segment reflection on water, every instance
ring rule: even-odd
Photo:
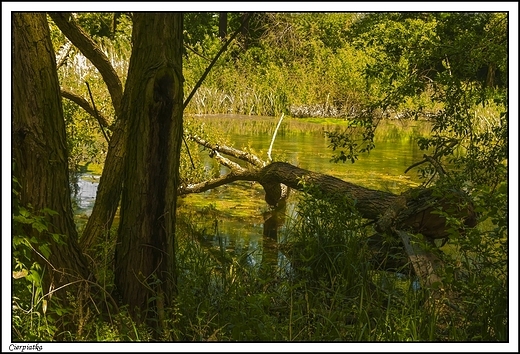
[[[77,188],[77,193],[74,197],[78,210],[90,216],[95,200],[98,186],[99,182],[99,176],[94,176],[91,174],[81,174],[77,182],[78,190]]]
[[[421,159],[423,152],[417,148],[417,138],[428,129],[417,128],[418,122],[404,128],[397,122],[388,122],[376,132],[375,141],[376,148],[368,154],[361,155],[356,163],[330,163],[332,153],[322,125],[317,128],[311,125],[295,128],[293,121],[285,120],[273,146],[273,156],[275,160],[283,160],[305,169],[332,175],[341,179],[370,188],[400,193],[420,182],[415,172],[404,175],[404,169]],[[279,269],[288,269],[288,261],[276,247],[283,235],[284,219],[290,220],[295,212],[295,196],[290,197],[286,210],[281,214],[273,214],[266,204],[261,186],[242,181],[200,194],[183,197],[178,209],[180,213],[193,214],[210,205],[216,210],[211,216],[212,220],[204,220],[207,216],[198,213],[199,220],[195,219],[201,229],[209,222],[216,226],[204,234],[209,246],[224,250],[237,256],[243,256],[248,264],[255,267],[263,263],[278,264]],[[271,134],[278,121],[275,117],[246,117],[233,117],[230,123],[220,123],[219,118],[211,117],[207,118],[207,124],[211,127],[212,119],[216,127],[224,129],[234,147],[241,149],[245,147],[250,148],[264,159],[272,138]],[[76,199],[79,210],[90,215],[96,195],[99,176],[84,175],[78,181],[79,191]],[[261,129],[253,130],[240,127],[246,120],[250,122],[255,120],[264,122],[270,130]],[[201,151],[204,156],[203,162],[209,169],[214,162],[207,156],[208,151]],[[223,173],[228,171],[226,167],[220,167]],[[329,131],[334,126],[328,126]]]
[[[376,148],[369,153],[361,155],[356,163],[331,163],[332,152],[321,125],[306,124],[304,128],[293,126],[294,122],[289,120],[285,126],[285,120],[273,146],[273,159],[286,161],[305,169],[332,175],[347,181],[370,188],[400,193],[412,186],[418,185],[420,181],[415,172],[403,175],[407,167],[422,159],[423,152],[418,149],[417,138],[429,129],[420,128],[416,121],[403,127],[401,122],[386,122],[379,127],[375,137]],[[219,237],[224,238],[229,251],[236,255],[247,254],[251,264],[257,264],[262,260],[273,264],[286,262],[276,248],[279,238],[283,236],[284,218],[290,220],[295,214],[297,196],[292,196],[289,200],[286,211],[277,215],[269,209],[263,199],[263,190],[244,183],[236,183],[208,193],[186,196],[179,211],[201,209],[211,203],[218,214],[213,217],[221,219],[219,223]],[[240,149],[248,148],[264,159],[272,138],[272,133],[278,121],[276,117],[224,116],[203,117],[205,125],[227,134],[234,147]],[[214,162],[205,151],[203,161],[209,170]],[[249,216],[245,221],[243,207],[245,207]],[[214,238],[212,245],[218,247],[218,240]],[[227,168],[220,166],[221,172],[228,172]],[[329,126],[325,129],[332,130],[334,126]]]

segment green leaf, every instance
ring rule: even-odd
[[[20,207],[19,212],[19,214],[27,218],[31,217],[30,216],[30,212],[26,209],[22,207]]]
[[[40,274],[36,271],[32,269],[31,269],[29,273],[26,277],[28,280],[37,284],[39,284],[41,283],[41,279]]]
[[[43,212],[47,214],[53,216],[51,215],[56,215],[60,214],[58,212],[48,208],[43,208],[42,211]]]
[[[50,248],[49,249],[48,245],[40,245],[39,248],[40,251],[45,258],[49,258],[49,257],[51,253]]]
[[[39,221],[35,221],[32,225],[32,227],[38,231],[38,232],[47,231],[48,229],[47,225]]]
[[[35,221],[33,219],[29,219],[23,215],[16,215],[18,216],[13,216],[13,221],[16,223],[27,224],[31,224]]]
[[[64,235],[54,233],[52,234],[51,235],[51,236],[56,243],[60,245],[65,244],[64,240],[63,242],[63,237]]]

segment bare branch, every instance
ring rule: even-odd
[[[405,174],[411,170],[412,169],[422,164],[427,162],[427,160],[425,159],[423,160],[422,160],[411,165],[404,171]]]
[[[123,94],[123,89],[121,81],[117,75],[108,58],[99,47],[81,28],[76,22],[72,13],[62,12],[58,13],[49,13],[49,15],[64,34],[92,63],[99,71],[109,91],[116,114],[119,118],[121,111],[121,102]]]
[[[255,181],[258,177],[257,172],[244,169],[240,171],[235,171],[233,170],[229,173],[225,175],[219,177],[202,182],[194,184],[188,184],[180,186],[178,191],[178,195],[184,195],[194,193],[199,193],[219,187],[233,182],[242,180],[245,181]]]
[[[241,171],[245,169],[239,165],[239,164],[232,161],[227,158],[226,158],[221,155],[217,151],[213,151],[212,154],[215,159],[222,165],[232,170]]]
[[[65,64],[72,49],[72,43],[69,41],[67,41],[61,51],[59,52],[63,53],[59,59],[57,57],[57,68],[55,69],[58,69]],[[63,52],[64,50],[64,54]]]
[[[191,100],[195,93],[209,73],[211,69],[217,61],[221,55],[227,48],[234,39],[242,30],[248,21],[252,14],[247,14],[244,18],[240,26],[230,38],[229,38],[216,55],[213,60],[208,66],[203,74],[192,90],[183,104],[183,108],[186,108],[188,104]]]
[[[198,56],[209,62],[211,62],[211,59],[208,58],[199,53],[194,49],[188,45],[186,44],[184,44],[184,47],[188,49]]]
[[[251,164],[256,167],[262,167],[266,165],[266,163],[253,154],[242,151],[231,147],[218,145],[219,144],[214,144],[214,145],[207,141],[201,138],[196,135],[187,135],[187,138],[211,150],[223,153],[230,156],[234,157],[247,162]]]
[[[87,87],[92,104],[93,110],[94,108],[95,116],[96,120],[97,120],[101,130],[108,144],[110,141],[110,140],[107,134],[104,129],[103,125],[100,118],[96,107],[95,104],[94,98],[93,98],[89,83],[87,82],[85,82]]]
[[[66,90],[62,88],[60,92],[62,97],[63,97],[72,101],[82,108],[88,113],[95,118],[96,117],[96,113],[94,109],[87,100],[76,94]],[[108,119],[104,116],[98,112],[100,122],[101,122],[102,126],[107,127],[109,127]]]
[[[435,167],[436,171],[443,177],[447,174],[446,173],[441,164],[436,159],[426,155],[423,156],[423,157]]]
[[[271,154],[274,143],[277,133],[278,130],[284,117],[284,113],[282,113],[282,114],[279,121],[273,134],[272,140],[267,154],[268,156],[269,162],[272,162],[272,159]]]

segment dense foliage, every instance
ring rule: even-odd
[[[335,340],[358,341],[508,341],[508,91],[507,14],[501,13],[434,13],[323,14],[255,13],[249,25],[217,63],[184,112],[188,114],[234,113],[257,115],[330,116],[350,121],[347,129],[328,133],[335,160],[355,162],[359,156],[375,148],[373,138],[380,119],[404,119],[429,120],[433,126],[430,136],[419,141],[426,159],[415,167],[420,169],[426,185],[435,185],[435,193],[441,195],[458,188],[468,194],[480,218],[478,227],[469,230],[447,210],[439,210],[450,223],[450,242],[438,252],[447,265],[444,270],[445,289],[462,301],[429,307],[427,290],[415,288],[416,280],[406,274],[381,272],[364,259],[367,251],[363,241],[372,229],[352,210],[338,210],[335,201],[314,199],[305,193],[299,202],[298,217],[287,226],[285,248],[294,271],[288,275],[276,267],[251,267],[243,257],[233,258],[208,252],[201,241],[218,218],[210,214],[204,227],[195,227],[190,219],[179,222],[179,290],[176,307],[168,309],[171,315],[163,340],[202,341],[212,340],[249,341]],[[60,86],[90,101],[85,81],[89,83],[98,111],[108,121],[104,125],[71,101],[63,99],[71,175],[90,165],[102,165],[108,147],[102,129],[109,133],[116,116],[101,75],[49,20],[59,66]],[[46,310],[38,264],[30,261],[36,240],[24,237],[24,228],[31,227],[46,233],[44,215],[18,206],[16,180],[13,181],[13,266],[19,279],[14,280],[13,338],[19,340],[50,340],[54,337],[53,318],[70,309]],[[218,13],[189,13],[185,14],[184,91],[187,96],[223,44],[219,31]],[[106,52],[124,83],[131,49],[131,14],[80,13],[77,20]],[[149,328],[136,327],[122,307],[118,315],[109,319],[80,315],[82,332],[68,334],[71,340],[119,341],[152,339]],[[103,244],[97,245],[96,273],[107,292],[113,289],[112,263],[115,234],[112,230]],[[197,154],[182,155],[181,179],[197,183],[215,172],[203,169]],[[201,136],[222,137],[187,119],[184,128]],[[228,35],[238,28],[243,15],[235,13],[228,16]]]

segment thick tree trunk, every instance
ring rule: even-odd
[[[115,123],[109,144],[102,175],[101,175],[97,191],[95,203],[92,212],[86,225],[80,240],[80,244],[83,250],[87,250],[98,242],[110,229],[120,201],[122,188],[122,180],[126,146],[126,123],[120,117]]]
[[[120,223],[118,233],[115,274],[118,291],[135,319],[158,318],[162,320],[164,307],[175,298],[175,222],[178,175],[182,129],[182,13],[141,14],[137,12],[134,16],[133,39],[133,48],[122,106],[123,118],[129,125],[127,137],[127,153],[125,161]]]
[[[88,249],[96,243],[110,229],[120,201],[122,186],[123,165],[126,147],[126,122],[122,119],[121,108],[121,102],[123,94],[122,84],[108,58],[94,41],[79,27],[71,13],[49,13],[51,17],[59,28],[67,37],[96,67],[102,75],[110,94],[116,115],[116,119],[107,155],[104,163],[104,167],[98,188],[94,207],[84,230],[80,241],[83,249]],[[88,102],[77,98],[76,96],[65,91],[61,95],[76,102],[88,112],[95,115]]]
[[[65,126],[61,102],[60,89],[56,69],[56,63],[45,13],[15,13],[13,17],[13,111],[12,148],[14,163],[14,173],[21,185],[20,203],[24,206],[31,205],[36,213],[44,208],[55,210],[58,214],[50,217],[49,233],[43,232],[37,235],[50,245],[51,252],[48,260],[36,259],[44,268],[45,280],[44,290],[48,291],[73,282],[79,284],[78,280],[92,278],[86,260],[80,251],[77,241],[78,236],[73,219],[69,181]],[[59,234],[63,242],[56,243],[50,233]],[[73,285],[66,290],[72,290]]]

